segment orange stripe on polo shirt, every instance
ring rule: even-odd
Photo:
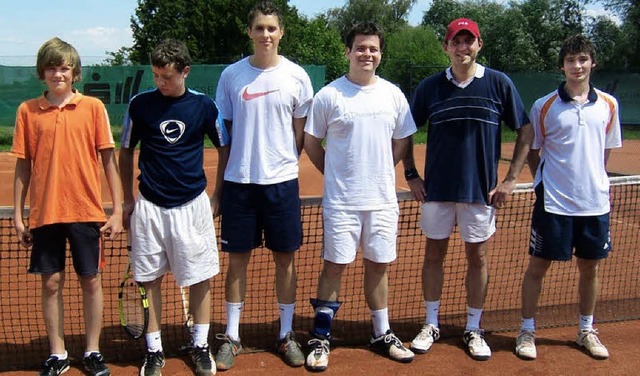
[[[557,92],[547,100],[542,107],[540,113],[540,117],[539,121],[541,132],[541,133],[544,137],[546,134],[546,129],[544,123],[544,121],[549,110],[551,106],[555,100],[558,96]]]
[[[614,103],[613,102],[609,97],[600,93],[598,93],[598,97],[602,99],[608,104],[610,113],[609,120],[606,127],[606,133],[610,133],[609,132],[615,121],[617,114]]]

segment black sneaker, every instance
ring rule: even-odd
[[[386,333],[378,337],[372,337],[370,341],[370,346],[374,351],[386,356],[393,360],[403,363],[407,363],[412,361],[414,357],[414,353],[405,347],[401,341],[395,335],[390,329]]]
[[[63,360],[59,360],[57,356],[50,356],[45,362],[42,371],[38,374],[41,376],[53,376],[60,375],[64,373],[69,370],[70,366],[70,362],[68,358]]]
[[[101,353],[97,352],[93,352],[88,356],[83,358],[83,362],[85,370],[92,376],[106,376],[110,375],[110,371],[107,366]]]
[[[215,361],[210,351],[209,345],[207,344],[203,346],[194,346],[191,356],[195,366],[196,376],[210,376],[216,373]]]
[[[142,376],[161,376],[161,370],[165,364],[165,357],[162,351],[155,352],[146,352],[144,363],[142,367],[141,367],[139,375]]]

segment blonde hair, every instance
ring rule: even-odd
[[[42,44],[38,51],[36,66],[39,79],[43,80],[45,69],[49,67],[68,65],[72,67],[73,79],[73,84],[81,80],[81,62],[80,57],[76,49],[70,44],[56,37],[55,37]]]

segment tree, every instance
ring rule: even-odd
[[[338,31],[341,36],[345,35],[356,22],[373,21],[380,25],[386,33],[392,33],[399,28],[408,24],[407,19],[408,15],[416,0],[348,0],[347,4],[340,8],[333,8],[326,12],[326,17],[331,27]]]
[[[247,25],[246,17],[251,8],[255,5],[255,0],[138,0],[138,5],[131,19],[134,43],[129,56],[132,62],[139,64],[148,64],[151,51],[162,40],[166,38],[175,38],[185,41],[196,64],[229,63],[236,61],[241,57],[251,53],[249,40],[246,33]],[[297,11],[293,8],[289,7],[286,0],[273,0],[274,4],[282,11],[285,21],[292,12],[297,16]]]
[[[328,22],[324,16],[319,16],[310,21],[303,17],[298,18],[298,22],[287,22],[285,28],[285,34],[280,45],[280,52],[285,56],[299,64],[306,65],[326,65],[326,74],[325,81],[329,82],[345,73],[348,68],[348,62],[345,56],[345,46],[337,30],[328,27]]]
[[[423,78],[440,70],[449,65],[448,59],[443,51],[442,45],[431,28],[422,26],[414,27],[407,25],[388,35],[386,39],[386,46],[379,72],[381,76],[398,85],[407,96],[411,95],[415,87]]]
[[[541,71],[545,69],[545,62],[541,58],[534,39],[532,35],[527,27],[526,18],[518,8],[510,8],[496,14],[492,21],[494,23],[485,29],[483,38],[488,42],[482,47],[482,54],[490,67],[503,71],[510,72],[533,71]]]
[[[606,9],[615,13],[620,17],[623,22],[621,29],[627,39],[626,44],[628,49],[623,54],[616,57],[618,59],[626,60],[626,68],[635,72],[640,72],[640,0],[600,0]]]
[[[621,58],[630,47],[627,40],[624,36],[623,31],[610,19],[602,16],[595,19],[588,34],[590,38],[596,46],[597,56],[597,66],[598,70],[616,70],[625,69],[629,59]]]

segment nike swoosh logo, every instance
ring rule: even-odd
[[[170,129],[166,131],[167,134],[176,132],[177,131],[179,130],[176,128],[173,129]]]
[[[279,91],[279,89],[263,92],[249,93],[248,91],[248,87],[246,87],[242,94],[243,99],[246,101],[252,100],[260,97],[265,96],[271,93]]]

